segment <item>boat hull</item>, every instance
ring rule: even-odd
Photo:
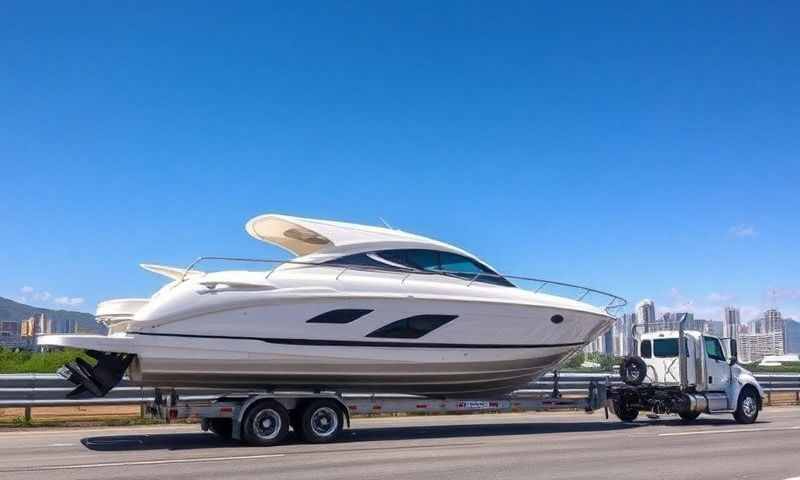
[[[363,346],[351,347],[304,346],[302,352],[294,345],[275,345],[260,341],[243,340],[161,337],[157,347],[150,343],[133,362],[129,370],[132,382],[143,385],[164,386],[231,388],[304,389],[358,392],[385,392],[427,395],[467,395],[509,391],[522,387],[551,369],[579,347],[574,346],[518,348],[416,348]]]
[[[106,336],[43,336],[38,343],[136,355],[129,367],[129,377],[134,384],[159,387],[195,387],[245,389],[283,389],[402,393],[435,396],[474,397],[517,390],[556,366],[612,325],[613,317],[576,309],[486,301],[358,295],[307,295],[299,297],[261,295],[254,301],[250,294],[225,294],[212,297],[207,294],[202,298],[225,302],[207,302],[205,310],[154,318],[139,314],[125,333]],[[452,319],[418,338],[375,337],[374,332],[395,321],[418,315],[445,316]],[[370,313],[345,323],[320,323],[308,320],[338,309],[359,309]]]

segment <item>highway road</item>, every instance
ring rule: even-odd
[[[220,441],[213,435],[200,432],[197,425],[69,429],[0,430],[0,476],[3,480],[51,478],[66,479],[124,479],[163,478],[193,480],[280,479],[452,479],[465,480],[546,478],[551,479],[676,479],[680,478],[780,480],[800,476],[800,407],[767,408],[755,425],[736,425],[728,415],[719,417],[702,416],[690,425],[673,418],[645,419],[626,426],[613,418],[606,421],[600,413],[545,413],[357,419],[342,441],[328,445],[294,443],[270,448],[248,447]]]

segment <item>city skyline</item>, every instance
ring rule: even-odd
[[[612,327],[604,334],[596,338],[584,347],[583,352],[588,354],[595,353],[623,356],[636,352],[633,325],[643,325],[636,329],[636,335],[647,332],[678,330],[680,321],[686,316],[685,330],[693,330],[721,338],[726,337],[736,339],[739,343],[740,358],[745,362],[759,361],[765,356],[780,356],[786,354],[796,355],[800,353],[800,321],[783,315],[779,310],[773,308],[765,309],[755,318],[742,323],[739,307],[730,305],[723,308],[721,319],[702,318],[691,312],[669,312],[657,308],[653,300],[645,298],[639,301],[634,307],[634,311],[621,313]]]

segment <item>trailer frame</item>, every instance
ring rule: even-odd
[[[557,374],[552,391],[547,395],[515,394],[491,398],[437,398],[408,395],[362,394],[350,394],[338,392],[272,391],[234,392],[213,398],[182,400],[175,390],[155,390],[154,401],[145,408],[151,415],[168,423],[178,420],[200,420],[202,431],[213,430],[214,421],[230,420],[230,439],[250,442],[243,426],[248,413],[254,406],[265,401],[279,403],[291,416],[290,425],[297,434],[301,433],[299,419],[303,417],[305,409],[320,400],[327,400],[339,406],[343,422],[349,429],[352,415],[431,414],[496,413],[543,411],[582,410],[590,413],[604,407],[608,417],[608,398],[613,396],[613,388],[608,377],[603,381],[591,380],[587,397],[565,398],[560,395]],[[334,441],[334,437],[324,441]]]

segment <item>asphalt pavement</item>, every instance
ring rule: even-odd
[[[277,447],[249,447],[219,440],[215,435],[200,432],[198,425],[58,429],[0,430],[0,479],[121,479],[162,478],[193,480],[275,479],[406,479],[465,480],[546,478],[551,479],[679,479],[688,478],[781,480],[800,476],[800,407],[766,408],[754,425],[736,425],[730,416],[703,416],[688,425],[673,416],[624,424],[613,418],[606,420],[601,413],[537,413],[355,419],[343,439],[331,445],[311,445],[293,441]]]

